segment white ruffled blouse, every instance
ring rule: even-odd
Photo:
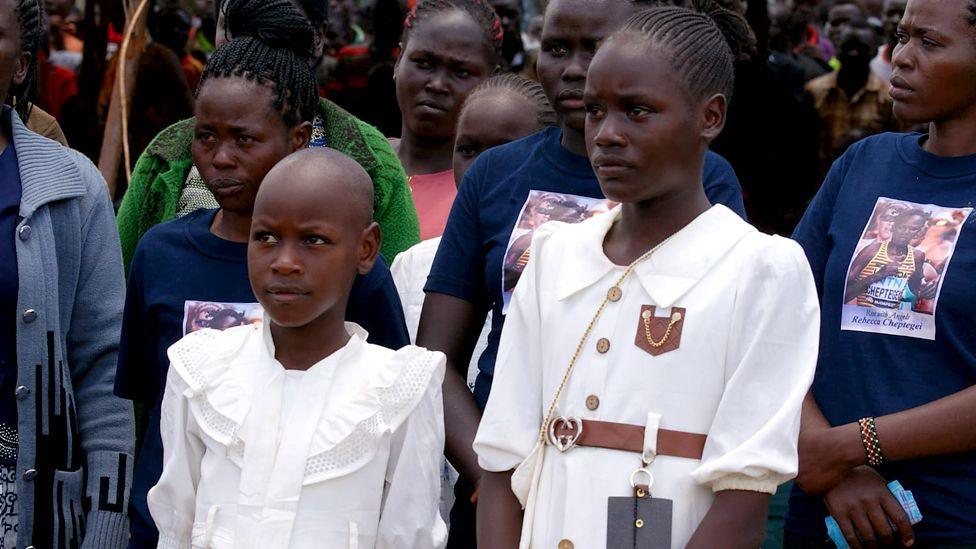
[[[441,386],[445,365],[444,355],[413,347],[393,351],[366,342],[366,332],[354,324],[345,325],[352,337],[346,345],[305,372],[289,406],[282,405],[287,373],[276,360],[267,321],[263,326],[245,326],[221,332],[207,330],[191,334],[169,349],[171,365],[162,407],[161,429],[164,446],[164,469],[159,482],[148,494],[149,509],[160,531],[159,548],[265,549],[358,548],[433,548],[445,545],[447,532],[438,512],[441,458],[444,444]]]

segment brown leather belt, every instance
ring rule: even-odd
[[[559,450],[565,452],[575,446],[594,447],[634,452],[642,455],[644,448],[644,438],[645,428],[641,426],[576,418],[554,418],[549,427],[549,442]],[[696,459],[701,459],[707,435],[662,429],[658,429],[656,451],[657,455]]]

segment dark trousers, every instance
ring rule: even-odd
[[[477,549],[476,526],[476,507],[471,503],[470,499],[473,494],[474,486],[460,476],[454,487],[455,501],[450,513],[450,527],[448,541],[446,549]]]

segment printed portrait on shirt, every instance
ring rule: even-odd
[[[898,335],[927,339],[935,339],[935,315],[940,293],[963,223],[970,215],[972,208],[920,204],[881,197],[878,201],[856,247],[847,273],[841,329]]]
[[[207,328],[219,330],[224,330],[234,327],[261,323],[263,316],[263,309],[259,303],[222,303],[187,300],[184,306],[183,336]]]
[[[549,221],[557,221],[574,224],[609,211],[617,204],[609,200],[577,196],[570,194],[531,190],[521,210],[506,249],[502,271],[503,305],[503,313],[507,314],[508,307],[512,293],[529,259],[531,242],[534,231]]]

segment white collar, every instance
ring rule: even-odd
[[[345,350],[353,351],[367,341],[369,333],[357,323],[349,322],[344,322],[344,330],[350,335],[349,341],[342,347],[338,349],[330,355],[324,358],[311,367],[310,370],[317,367],[321,364],[331,362],[330,359],[341,356]],[[265,312],[262,324],[262,338],[265,345],[265,349],[268,353],[267,358],[274,362],[277,362],[274,341],[270,330],[271,320]]]
[[[676,233],[649,258],[635,268],[634,274],[658,307],[669,307],[700,281],[733,247],[743,236],[757,230],[723,205],[715,205]],[[618,206],[606,214],[592,218],[577,225],[560,229],[575,231],[570,241],[576,242],[572,268],[560,269],[557,282],[557,299],[563,300],[603,279],[610,272],[619,268],[604,253],[603,246],[606,235],[621,214],[622,207]]]

